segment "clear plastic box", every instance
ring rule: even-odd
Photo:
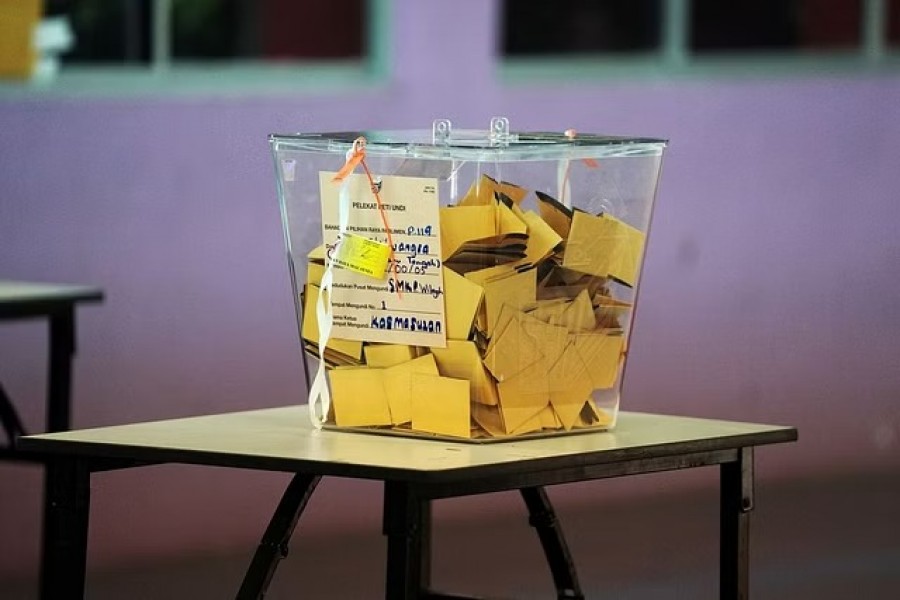
[[[312,422],[318,427],[484,442],[613,428],[616,420],[641,269],[666,140],[574,133],[511,133],[506,118],[493,118],[487,130],[455,130],[447,120],[435,120],[431,130],[271,135],[272,147]]]

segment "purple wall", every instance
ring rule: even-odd
[[[98,284],[107,291],[106,304],[80,309],[75,388],[75,426],[83,427],[299,403],[304,396],[267,136],[274,131],[427,127],[432,118],[447,116],[463,127],[484,127],[493,114],[507,115],[515,129],[567,129],[666,137],[673,140],[665,162],[624,398],[624,408],[799,425],[801,443],[758,452],[761,479],[900,468],[900,238],[895,234],[900,212],[896,141],[900,139],[900,78],[875,76],[651,81],[623,83],[501,84],[494,75],[491,4],[466,0],[466,6],[405,2],[394,23],[391,82],[368,91],[331,95],[158,98],[0,100],[0,277]],[[191,468],[157,467],[95,477],[90,560],[105,564],[189,549],[210,551],[254,542],[286,480],[284,476]],[[0,575],[36,568],[40,475],[32,468],[4,465],[0,467]],[[35,323],[0,327],[0,376],[33,430],[41,427],[45,331]],[[376,526],[380,515],[377,485],[338,481],[325,485],[306,531]],[[482,510],[489,499],[465,504],[465,510]],[[582,500],[577,488],[563,494],[567,502]],[[465,17],[470,35],[460,36],[457,22]],[[374,506],[359,507],[359,496],[372,497]]]

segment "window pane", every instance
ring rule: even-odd
[[[661,0],[556,0],[552,2],[544,0],[505,0],[503,7],[503,54],[508,55],[526,55],[604,52],[627,52],[652,50],[659,47],[661,11]]]
[[[693,0],[691,15],[691,48],[696,51],[805,50],[852,48],[859,46],[861,37],[861,0]]]
[[[888,0],[888,15],[887,34],[888,42],[891,46],[900,47],[900,0]]]
[[[91,63],[108,63],[145,64],[149,62],[151,33],[151,0],[45,0],[45,15],[68,15],[75,39],[74,48],[60,57],[65,64]]]
[[[172,26],[173,56],[177,59],[232,59],[236,58],[297,59],[358,58],[364,56],[365,40],[365,0],[345,0],[337,1],[316,0],[301,2],[286,0],[173,0]]]

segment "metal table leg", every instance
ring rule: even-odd
[[[753,447],[739,449],[738,461],[723,463],[720,468],[721,485],[720,494],[720,599],[725,600],[746,600],[749,596],[749,522],[754,500]]]
[[[86,461],[70,458],[58,458],[47,463],[47,493],[48,507],[45,515],[40,597],[45,600],[83,599],[84,591],[90,498],[90,471]]]
[[[530,487],[519,490],[529,511],[529,523],[538,533],[544,553],[551,571],[559,600],[572,599],[583,600],[584,596],[579,584],[575,567],[562,530],[556,517],[555,512],[543,487]]]
[[[469,598],[463,596],[429,590],[430,579],[431,504],[409,484],[386,482],[384,505],[384,533],[388,538],[388,553],[386,598],[393,599],[426,598],[431,600]],[[584,600],[569,550],[549,499],[541,486],[520,489],[530,515],[529,522],[537,531],[557,589],[557,597],[561,600]]]
[[[75,333],[74,306],[69,306],[64,309],[51,315],[49,323],[49,350],[47,400],[46,431],[50,432],[65,431],[70,428],[71,413],[70,402],[72,358],[75,353]]]
[[[263,599],[280,561],[288,555],[288,543],[299,519],[320,480],[320,476],[297,474],[289,484],[266,530],[254,556],[237,595],[237,600]]]
[[[386,597],[390,600],[406,600],[421,597],[430,584],[430,501],[420,497],[409,484],[386,481],[384,489],[383,522],[383,533],[388,537],[386,587]]]
[[[9,457],[13,457],[17,438],[26,434],[20,418],[3,387],[0,383],[0,424],[7,438],[7,446],[0,446],[0,458],[7,456],[7,451]]]
[[[78,552],[77,548],[59,548],[60,543],[86,546],[87,527],[88,485],[89,473],[83,465],[55,459],[48,462],[44,476],[43,520],[41,576],[42,598],[81,597],[84,584],[84,548],[77,557],[69,552]],[[70,429],[70,399],[72,358],[75,352],[74,307],[70,306],[49,316],[49,350],[46,411],[46,430],[51,433]],[[71,586],[79,591],[67,597],[66,585],[62,583],[58,574],[61,570],[66,574],[65,581],[71,576]],[[81,528],[80,519],[84,520],[84,535],[67,531],[70,522],[74,528]],[[76,562],[81,565],[69,574],[69,564]],[[83,515],[80,504],[84,502]]]

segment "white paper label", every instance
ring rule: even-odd
[[[332,338],[438,347],[446,347],[446,329],[439,224],[438,186],[436,178],[384,176],[380,181],[380,195],[384,214],[391,231],[389,241],[380,210],[365,174],[348,175],[350,204],[347,232],[386,244],[393,242],[393,256],[383,277],[377,279],[335,265],[331,300],[333,316]],[[331,257],[336,251],[339,243],[338,200],[340,185],[332,181],[334,173],[320,172],[323,236],[327,256]]]

